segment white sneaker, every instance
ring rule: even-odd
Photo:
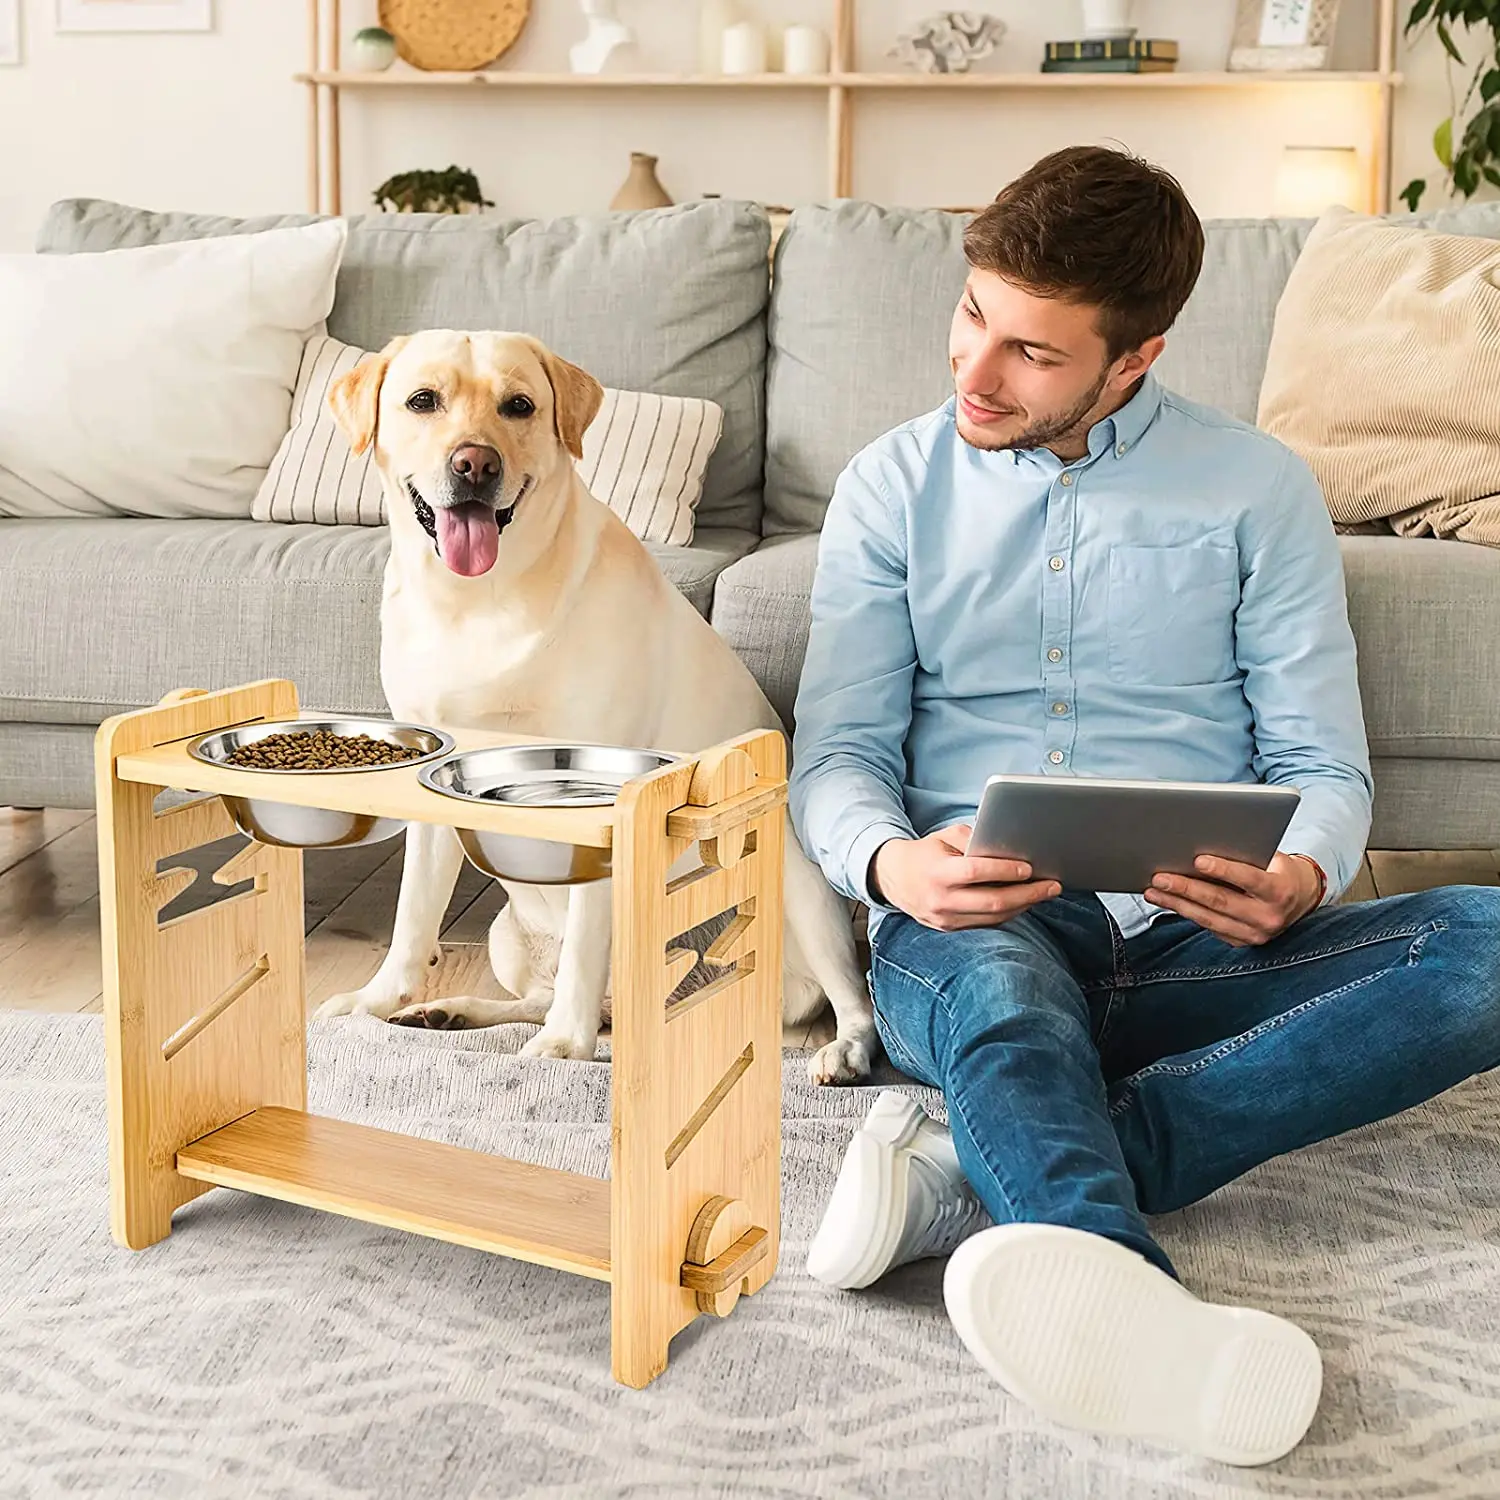
[[[1010,1392],[1048,1417],[1067,1426],[1152,1440],[1235,1465],[1269,1464],[1299,1443],[1317,1410],[1322,1378],[1320,1354],[1312,1339],[1293,1323],[1263,1311],[1204,1303],[1138,1253],[1102,1236],[1050,1225],[1008,1224],[977,1234],[957,1249],[945,1271],[945,1299],[950,1318],[969,1352]]]
[[[845,1290],[865,1287],[896,1266],[924,1257],[943,1255],[991,1221],[959,1168],[949,1132],[904,1094],[883,1090],[847,1149],[829,1204],[810,1248],[807,1271],[819,1281]]]

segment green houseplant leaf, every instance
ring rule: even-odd
[[[1415,0],[1408,10],[1403,30],[1409,38],[1421,30],[1434,31],[1450,62],[1469,68],[1453,29],[1463,28],[1464,43],[1478,60],[1467,83],[1460,87],[1450,71],[1451,110],[1433,132],[1433,153],[1445,171],[1447,186],[1460,197],[1471,197],[1483,183],[1500,187],[1500,0]],[[1413,179],[1399,196],[1414,212],[1428,184],[1425,179]]]

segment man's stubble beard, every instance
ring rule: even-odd
[[[1009,440],[987,442],[965,433],[961,423],[958,429],[963,440],[980,451],[1002,451],[1039,448],[1073,435],[1095,409],[1109,377],[1110,366],[1106,365],[1101,371],[1092,389],[1073,406],[1063,413],[1041,419]]]

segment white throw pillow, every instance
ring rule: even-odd
[[[593,495],[611,507],[642,540],[687,546],[693,538],[694,508],[702,494],[706,467],[723,430],[723,409],[708,400],[607,390],[599,413],[585,434],[578,471]],[[324,335],[308,341],[297,380],[290,427],[257,495],[251,513],[257,521],[376,525],[385,523],[383,488],[372,450],[355,457],[328,408],[328,391],[337,379],[374,355]]]
[[[287,429],[293,390],[304,346],[327,318],[348,231],[343,221],[100,253],[0,255],[0,516],[126,516],[244,518]]]

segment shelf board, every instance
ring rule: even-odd
[[[1138,73],[975,73],[952,75],[925,75],[901,73],[852,75],[828,80],[863,90],[892,90],[912,88],[934,88],[957,90],[1000,90],[1038,88],[1205,88],[1238,87],[1288,83],[1393,84],[1401,82],[1399,73],[1303,71],[1247,72],[1199,71]]]
[[[297,82],[324,84],[341,88],[389,88],[542,89],[598,88],[614,89],[701,88],[753,88],[827,89],[832,79],[827,75],[796,75],[780,74],[713,76],[665,74],[616,74],[529,73],[498,70],[475,72],[424,72],[405,70],[379,73],[324,72],[295,74]]]
[[[1009,90],[1044,88],[1173,88],[1202,89],[1321,84],[1398,85],[1403,81],[1401,73],[1373,71],[1194,71],[1133,74],[1107,73],[971,73],[967,74],[865,73],[813,75],[768,74],[721,76],[662,74],[629,75],[509,72],[504,70],[452,73],[403,70],[382,73],[322,72],[296,74],[296,81],[339,88],[596,89],[826,89],[838,87],[862,91],[890,91],[910,89]]]
[[[602,1280],[611,1280],[610,1182],[288,1109],[266,1106],[184,1147],[177,1153],[176,1168],[181,1175]]]

